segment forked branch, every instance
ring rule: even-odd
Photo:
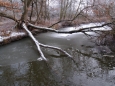
[[[22,23],[22,26],[26,31],[30,37],[34,42],[35,43],[40,54],[42,59],[46,61],[47,61],[47,60],[44,55],[42,51],[41,52],[40,44],[33,35],[28,29],[25,23]]]
[[[65,51],[60,48],[52,46],[46,45],[43,44],[38,42],[38,41],[28,29],[25,23],[22,23],[22,26],[26,31],[30,37],[34,42],[36,45],[39,52],[41,56],[41,59],[45,60],[46,62],[47,60],[42,51],[40,47],[41,46],[47,48],[55,49],[60,51],[69,57],[73,60],[72,56]]]
[[[40,46],[47,48],[49,48],[61,51],[63,53],[69,57],[72,58],[72,56],[65,51],[58,47],[57,47],[46,45],[40,43]]]

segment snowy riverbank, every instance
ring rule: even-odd
[[[9,32],[11,33],[7,36],[0,36],[0,43],[6,44],[8,41],[8,44],[10,39],[11,41],[14,40],[12,41],[20,39],[23,37],[27,36],[28,35],[24,32]],[[82,24],[78,25],[80,26],[74,27],[70,27],[64,28],[61,30],[69,31],[83,28],[88,28],[96,26],[102,26],[100,25],[104,24],[104,22],[100,23],[96,23]],[[91,30],[95,30],[96,32],[96,30],[101,31],[107,31],[112,30],[110,27],[106,26],[98,28],[94,28]],[[62,33],[64,34],[59,34],[59,36],[63,37],[67,37],[68,35],[72,35],[70,34],[66,34]],[[88,32],[86,33],[88,34],[92,34],[94,33],[90,31]],[[77,34],[81,34],[79,31]],[[82,32],[82,34],[83,34],[83,33]],[[53,34],[52,33],[52,35],[53,35]],[[6,43],[3,43],[4,42]]]

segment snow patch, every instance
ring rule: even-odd
[[[13,32],[8,36],[0,36],[0,42],[2,42],[4,40],[12,37],[21,36],[25,35],[25,33],[23,32]]]
[[[77,30],[84,28],[88,28],[98,26],[100,26],[105,23],[103,22],[99,23],[94,23],[84,24],[80,24],[80,26],[74,27],[69,27],[61,29],[64,31],[68,31]],[[108,26],[103,26],[105,27],[96,28],[90,29],[95,31],[97,30],[100,31],[108,31],[112,30],[112,28]],[[66,37],[71,35],[73,34],[60,34],[57,36]],[[90,32],[85,32],[90,35],[95,35],[95,32],[88,31]],[[85,34],[81,32],[77,32],[79,33],[74,33],[77,34]]]
[[[3,37],[0,36],[0,42],[2,42],[3,41]]]
[[[84,24],[80,24],[80,26],[75,27],[71,27],[63,28],[64,31],[68,31],[77,30],[84,28],[88,28],[98,26],[102,26],[100,25],[104,24],[104,22],[100,23],[94,23]],[[94,30],[97,31],[95,30],[103,31],[107,31],[112,30],[112,28],[108,26],[103,26],[105,27],[95,28],[94,28],[90,30]]]
[[[100,26],[105,23],[103,22],[99,23],[92,23],[86,24],[82,24],[77,28],[86,28],[91,27]],[[112,30],[111,27],[107,26],[103,26],[105,27],[95,28],[91,30],[96,30],[105,31]]]
[[[26,34],[24,32],[20,32],[16,33],[18,32],[15,32],[11,33],[10,37],[17,36],[21,35],[22,36]]]

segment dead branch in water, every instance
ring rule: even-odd
[[[41,59],[47,61],[47,60],[42,51],[40,47],[41,46],[47,48],[55,49],[60,51],[72,59],[72,56],[65,51],[60,48],[52,46],[41,44],[43,43],[39,43],[39,42],[28,29],[25,23],[22,23],[22,26],[26,31],[32,40],[33,40],[36,45],[39,52],[41,56],[42,57],[37,59]]]
[[[47,60],[44,55],[42,51],[41,52],[40,44],[33,35],[28,29],[25,23],[22,23],[22,26],[26,31],[30,37],[34,42],[35,43],[40,54],[42,59],[46,61],[47,61]]]

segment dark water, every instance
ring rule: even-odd
[[[115,62],[114,53],[110,51],[108,47],[106,46],[102,46],[100,47],[95,45],[88,37],[83,34],[79,33],[77,34],[67,35],[51,33],[44,33],[36,36],[37,39],[42,43],[50,45],[59,47],[65,50],[74,57],[75,63],[69,58],[65,55],[55,50],[42,48],[43,51],[45,55],[49,61],[47,63],[43,61],[37,61],[36,59],[40,57],[35,45],[34,44],[29,38],[26,38],[22,40],[12,43],[8,45],[2,46],[0,48],[0,86],[115,86]]]

